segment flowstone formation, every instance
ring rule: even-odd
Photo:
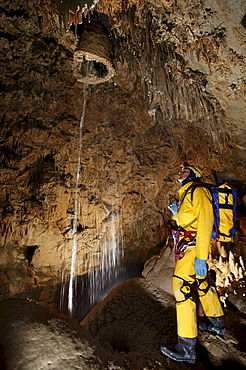
[[[51,0],[26,2],[22,0],[12,2],[2,1],[1,46],[2,53],[1,104],[2,115],[1,130],[1,208],[0,275],[1,297],[25,296],[58,308],[61,292],[66,299],[71,266],[73,239],[77,241],[75,273],[78,277],[79,291],[91,294],[88,285],[83,291],[84,283],[99,280],[109,247],[116,244],[121,252],[121,265],[130,264],[139,270],[151,256],[157,255],[171,234],[170,215],[167,206],[177,193],[176,175],[181,160],[187,160],[200,167],[204,174],[204,180],[210,182],[226,180],[237,189],[242,212],[241,217],[246,217],[242,199],[245,192],[245,102],[243,93],[245,84],[245,27],[242,0],[233,6],[226,0],[194,1],[112,1],[102,0],[88,3],[88,10],[81,2],[81,24],[76,23],[74,1],[64,1],[63,9]],[[110,56],[115,75],[107,82],[86,86],[74,77],[74,57],[79,44],[79,32],[91,22],[96,22],[105,29],[111,45]],[[82,154],[79,169],[77,231],[73,233],[76,176],[77,172],[80,122],[83,109],[84,94],[86,94],[86,105],[82,136]],[[122,277],[113,275],[113,284],[118,283]],[[123,279],[129,278],[128,269]]]

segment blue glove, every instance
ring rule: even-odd
[[[207,275],[207,267],[206,260],[202,259],[196,258],[194,267],[195,269],[196,275],[200,276],[202,277]]]
[[[173,215],[173,217],[176,217],[177,216],[178,208],[178,202],[174,201],[172,201],[169,205],[168,207],[169,211],[170,209]]]

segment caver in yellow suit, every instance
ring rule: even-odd
[[[196,304],[192,296],[192,285],[196,284],[198,295],[205,314],[208,319],[198,327],[202,330],[206,330],[220,335],[224,335],[224,320],[223,311],[218,297],[215,288],[209,285],[207,279],[207,270],[206,261],[208,257],[214,218],[212,203],[212,198],[208,189],[201,186],[194,188],[192,198],[191,193],[195,181],[199,180],[201,172],[193,166],[185,165],[182,169],[189,169],[187,178],[182,182],[182,186],[179,191],[179,205],[175,219],[180,228],[175,232],[176,256],[176,265],[173,277],[172,285],[173,291],[176,301],[177,327],[178,335],[178,344],[170,350],[168,347],[161,347],[161,353],[177,361],[186,361],[190,363],[194,363],[196,358],[195,349],[196,339],[198,332]]]

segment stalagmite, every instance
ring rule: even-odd
[[[232,271],[233,273],[235,266],[235,261],[233,253],[230,251],[229,254],[229,263],[230,271]]]
[[[238,274],[239,279],[243,279],[244,275],[242,267],[240,265],[239,269]]]
[[[224,286],[229,287],[231,283],[229,276],[227,276],[224,282]]]
[[[239,256],[239,262],[243,272],[244,271],[245,271],[244,261],[243,260],[242,256]]]

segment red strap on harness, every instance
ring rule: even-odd
[[[189,238],[191,240],[194,236],[195,234],[196,236],[196,231],[187,230],[189,231],[185,230],[183,232],[184,234],[184,238]]]
[[[188,243],[193,240],[196,234],[196,231],[186,230],[182,230],[181,226],[180,228],[179,226],[178,230],[174,231],[173,229],[172,233],[173,237],[175,246],[175,261],[182,258],[184,254],[188,247],[187,244]]]

